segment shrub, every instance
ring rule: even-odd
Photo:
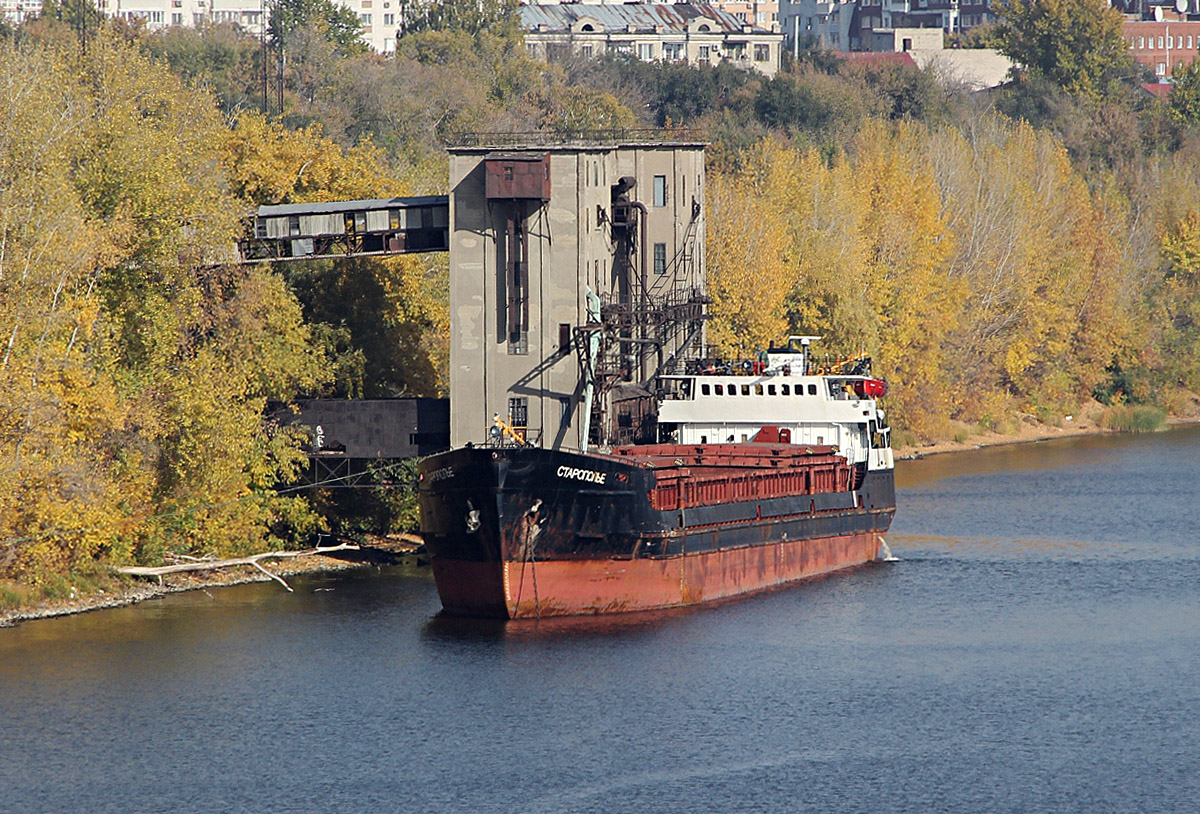
[[[1111,408],[1105,415],[1105,424],[1109,429],[1120,432],[1154,432],[1163,429],[1166,423],[1166,412],[1160,407],[1148,405],[1138,405],[1134,406],[1119,406]]]

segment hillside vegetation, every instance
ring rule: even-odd
[[[904,438],[935,441],[964,423],[994,428],[1027,413],[1052,422],[1094,398],[1122,408],[1176,409],[1200,384],[1200,103],[1200,72],[1186,71],[1167,104],[1143,92],[1100,0],[1070,4],[1096,13],[1066,22],[1100,45],[1084,66],[1070,64],[1077,51],[1033,53],[1027,25],[1040,0],[1013,1],[1008,21],[988,35],[1029,67],[1017,82],[974,96],[912,68],[852,64],[812,51],[771,80],[726,66],[699,69],[618,58],[537,63],[527,58],[507,5],[475,4],[473,15],[435,3],[390,59],[364,52],[331,2],[286,0],[267,47],[227,26],[149,33],[49,6],[47,15],[0,39],[0,255],[0,603],[63,593],[119,563],[159,564],[167,552],[192,556],[240,554],[299,544],[321,531],[386,530],[413,517],[403,500],[348,506],[335,497],[277,490],[295,478],[302,463],[296,436],[263,425],[264,406],[306,395],[444,395],[447,331],[445,258],[303,263],[280,269],[224,265],[241,220],[258,204],[446,192],[444,144],[467,132],[692,127],[710,142],[707,220],[713,343],[724,353],[750,353],[789,333],[824,334],[829,352],[869,351],[891,384],[890,415]]]

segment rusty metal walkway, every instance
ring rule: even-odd
[[[246,235],[237,243],[242,262],[281,262],[322,258],[337,258],[448,251],[448,195],[261,206],[255,216],[247,220]]]

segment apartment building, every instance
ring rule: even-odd
[[[882,30],[927,28],[954,33],[995,21],[996,17],[990,6],[990,0],[780,0],[779,19],[789,47],[795,50],[808,47],[845,51],[871,50],[874,32]]]
[[[532,56],[546,60],[559,51],[590,57],[611,53],[626,53],[647,61],[675,61],[693,65],[728,63],[772,76],[779,70],[783,37],[777,26],[763,27],[743,23],[736,17],[711,5],[686,3],[673,4],[625,3],[617,5],[572,3],[521,6],[520,11],[526,46]]]
[[[143,22],[148,30],[158,30],[173,26],[197,26],[208,23],[234,23],[252,35],[258,36],[269,17],[269,5],[263,0],[96,0],[98,9],[109,17]],[[378,53],[394,52],[397,32],[401,22],[401,0],[337,0],[358,15],[362,28],[362,39]],[[42,0],[0,0],[0,12],[7,21],[16,24],[42,13]]]

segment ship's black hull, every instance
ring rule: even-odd
[[[450,613],[507,617],[627,611],[689,604],[744,593],[872,561],[895,510],[892,471],[868,472],[857,490],[741,500],[662,511],[654,508],[649,497],[660,471],[612,456],[584,455],[529,448],[465,448],[426,458],[419,467],[421,522],[444,607]]]

